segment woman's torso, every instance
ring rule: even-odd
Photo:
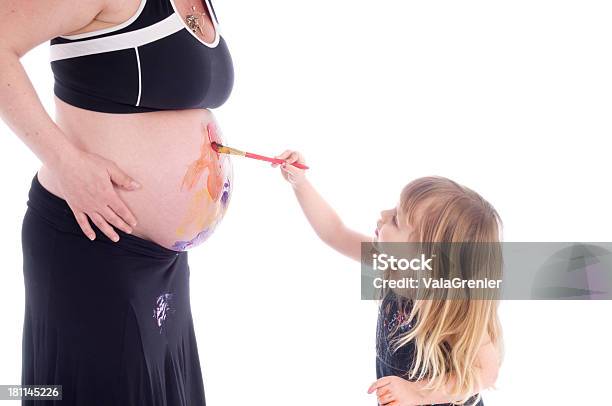
[[[194,103],[188,99],[181,99],[182,86],[195,86],[192,96],[208,96],[211,85],[205,82],[211,79],[207,69],[225,68],[220,74],[227,83],[229,54],[220,46],[226,47],[210,12],[210,17],[199,21],[203,31],[195,33],[185,28],[161,40],[174,42],[170,48],[161,42],[153,42],[137,46],[137,50],[127,49],[88,56],[58,60],[66,66],[55,64],[56,86],[59,72],[62,88],[71,92],[77,87],[93,87],[95,76],[81,77],[70,72],[78,65],[99,57],[109,58],[140,50],[138,83],[139,103],[112,100],[110,113],[105,111],[106,104],[95,105],[91,108],[74,106],[82,95],[76,93],[75,100],[68,94],[56,91],[56,123],[77,147],[111,160],[143,186],[135,192],[114,188],[139,221],[132,234],[179,251],[192,247],[204,241],[222,218],[228,205],[232,186],[232,168],[228,157],[217,153],[210,148],[211,140],[223,142],[219,128],[212,113],[207,108],[189,108],[180,103]],[[173,11],[178,11],[184,20],[189,1],[183,0],[132,0],[149,8],[142,12],[139,28],[147,29],[141,18],[157,18],[162,23],[169,20]],[[170,53],[179,44],[183,52],[191,52],[184,56],[201,70],[202,82],[195,76],[190,84],[182,81],[181,71],[191,67],[180,59],[181,53]],[[41,185],[62,198],[55,174],[43,166],[38,172]],[[89,98],[90,92],[81,97],[92,103],[114,97],[98,94],[104,91],[104,86],[96,85],[95,97]],[[177,81],[174,85],[166,88],[158,81],[146,80],[146,76],[160,75]],[[116,76],[136,65],[124,66],[109,59]],[[119,109],[148,109],[148,112],[133,112],[126,114],[114,114],[115,105]],[[105,35],[79,39],[68,44],[83,49],[81,41],[92,41]],[[107,28],[94,21],[91,26],[81,30],[87,32]],[[173,60],[169,67],[158,66],[167,59]],[[75,85],[64,86],[66,81],[75,79]],[[131,34],[128,27],[116,32]],[[214,39],[216,46],[211,47],[199,42],[212,43]],[[224,101],[228,93],[215,98]],[[202,7],[207,7],[203,0],[197,0]],[[225,93],[231,84],[224,83]],[[72,33],[71,38],[78,37],[79,33]],[[155,16],[151,13],[171,13]],[[198,75],[192,69],[189,75]],[[197,86],[207,86],[206,91]],[[169,70],[176,65],[176,72]]]
[[[398,376],[408,380],[415,380],[409,378],[410,371],[414,364],[416,347],[413,340],[393,351],[392,346],[395,338],[408,332],[417,320],[408,321],[408,317],[412,309],[410,300],[398,301],[398,295],[393,292],[393,290],[390,290],[384,297],[380,305],[377,324],[376,345],[376,352],[377,356],[376,360],[377,378],[381,378],[385,376]],[[476,395],[465,404],[472,405]],[[482,399],[475,406],[484,406]],[[452,406],[449,404],[444,404],[444,406]]]

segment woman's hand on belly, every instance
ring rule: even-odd
[[[88,220],[88,217],[111,241],[118,241],[119,237],[112,226],[116,227],[127,233],[131,233],[137,223],[136,218],[114,189],[113,184],[129,191],[137,189],[140,185],[124,172],[112,161],[93,153],[81,150],[75,147],[65,153],[57,167],[53,168],[56,185],[71,209],[81,229],[91,240],[95,239],[96,235]]]
[[[149,240],[170,249],[183,251],[202,243],[213,231],[222,219],[228,206],[233,184],[231,162],[228,155],[218,154],[210,145],[212,141],[224,144],[212,112],[202,109],[175,110],[122,115],[97,113],[76,108],[56,99],[57,122],[73,145],[114,162],[143,186],[139,190],[133,191],[119,187],[115,189],[118,196],[137,217],[138,225],[133,228],[132,236]]]

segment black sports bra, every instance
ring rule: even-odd
[[[110,113],[131,113],[198,108],[216,108],[227,100],[232,90],[234,77],[232,60],[226,44],[221,35],[218,21],[210,0],[202,0],[207,8],[215,29],[215,39],[213,43],[204,42],[189,29],[178,12],[173,0],[142,0],[137,13],[122,24],[88,33],[57,37],[51,40],[50,53],[51,67],[55,77],[54,92],[56,96],[67,103],[85,109]]]

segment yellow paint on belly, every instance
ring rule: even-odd
[[[177,236],[193,235],[211,226],[221,213],[221,204],[212,200],[206,189],[204,188],[195,192],[193,197],[190,202],[189,206],[177,231]]]
[[[200,150],[200,157],[189,165],[181,185],[181,191],[192,191],[198,184],[199,180],[206,176],[206,186],[194,192],[188,208],[176,232],[179,237],[194,235],[211,226],[222,213],[222,206],[220,199],[224,184],[222,158],[209,144],[214,141],[219,143],[219,138],[213,123],[209,123],[205,130],[204,138]]]

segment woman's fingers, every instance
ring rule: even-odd
[[[122,201],[118,197],[114,200],[112,207],[108,205],[89,215],[94,224],[110,239],[115,242],[119,241],[119,236],[110,224],[126,233],[131,234],[133,230],[132,226],[124,221],[125,217],[130,220],[134,226],[136,222],[134,217]],[[90,240],[95,240],[96,234],[89,222],[88,215],[84,212],[73,209],[73,213],[81,229]]]
[[[112,161],[98,155],[77,149],[77,155],[66,159],[66,165],[61,165],[58,169],[59,185],[65,200],[69,205],[80,227],[85,235],[93,240],[97,237],[94,225],[111,240],[116,242],[120,239],[116,231],[121,230],[127,233],[132,233],[137,222],[136,218],[117,193],[114,185],[129,190],[134,190],[142,187]]]
[[[126,222],[115,213],[111,207],[106,206],[101,213],[107,222],[120,229],[126,233],[131,234],[133,230]]]
[[[94,212],[89,214],[89,216],[96,226],[110,239],[115,242],[119,241],[119,235],[115,231],[105,220],[98,212]]]
[[[116,165],[116,164],[112,163],[107,166],[107,172],[109,173],[111,181],[115,184],[125,189],[130,190],[135,190],[141,187],[141,185],[124,172]]]
[[[137,221],[134,215],[125,204],[121,198],[115,193],[113,198],[111,200],[108,205],[119,217],[133,227],[137,226]]]
[[[93,229],[90,224],[87,215],[83,212],[72,209],[73,213],[80,227],[86,236],[91,240],[95,239],[96,235]]]

